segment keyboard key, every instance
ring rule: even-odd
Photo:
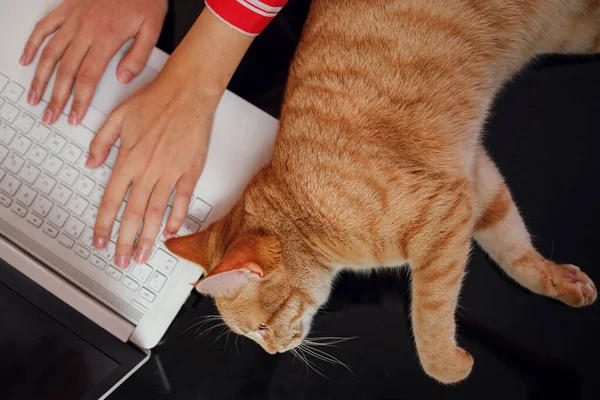
[[[120,222],[118,221],[114,221],[111,232],[111,239],[115,239],[117,238],[120,226]]]
[[[145,264],[136,264],[133,269],[131,273],[131,276],[143,283],[147,280],[152,272],[152,268]]]
[[[79,172],[73,167],[67,164],[65,164],[58,174],[58,178],[69,186],[72,186],[77,178],[79,174]]]
[[[38,179],[35,184],[35,188],[39,190],[43,193],[47,195],[49,195],[56,183],[56,180],[44,173],[42,173]]]
[[[116,280],[120,280],[123,275],[123,272],[119,271],[119,270],[112,266],[110,266],[106,271],[107,274]]]
[[[114,146],[113,146],[109,153],[109,154],[105,162],[105,164],[112,168],[113,168],[117,158],[118,153],[118,149]]]
[[[149,302],[153,302],[156,297],[156,295],[144,287],[142,287],[139,292],[139,295],[144,299]]]
[[[46,150],[36,143],[29,149],[29,150],[26,155],[27,158],[38,166],[41,165],[45,158],[48,153]]]
[[[12,211],[21,217],[24,217],[27,213],[27,209],[23,206],[17,203],[14,203],[11,208]]]
[[[210,205],[199,198],[195,198],[192,203],[189,210],[189,215],[193,218],[200,222],[204,222],[213,208]]]
[[[33,225],[39,228],[42,224],[43,223],[43,219],[36,215],[30,212],[26,217],[26,220]]]
[[[165,213],[162,220],[161,225],[166,226],[167,223],[169,218],[172,211],[172,206],[167,206]]]
[[[104,270],[105,266],[106,268],[107,263],[96,255],[94,253],[89,260],[91,264],[100,270]]]
[[[126,208],[126,202],[123,202],[117,214],[116,218],[119,222],[121,220],[123,215]]]
[[[113,241],[109,241],[107,247],[99,252],[106,259],[111,263],[114,258],[116,250],[116,245]]]
[[[27,114],[23,112],[21,112],[14,123],[14,126],[21,131],[25,133],[29,133],[35,122],[34,118]]]
[[[63,164],[62,160],[61,160],[56,156],[53,154],[49,154],[46,158],[42,165],[42,168],[48,172],[53,175],[56,175],[59,171]]]
[[[53,205],[53,203],[49,200],[42,196],[37,196],[34,201],[33,203],[32,210],[39,215],[45,218],[47,216],[51,209]]]
[[[97,110],[90,106],[87,111],[85,116],[82,121],[81,124],[94,132],[98,132],[102,127],[106,121],[107,117],[106,115]]]
[[[70,238],[64,234],[62,233],[61,233],[58,238],[58,242],[69,249],[72,248],[75,242]]]
[[[91,248],[93,248],[93,238],[94,232],[92,228],[90,227],[86,227],[80,240],[85,245]]]
[[[1,92],[9,81],[9,79],[5,76],[2,74],[0,74],[0,90]]]
[[[20,157],[13,153],[11,153],[4,161],[2,165],[8,170],[13,173],[16,174],[19,172],[23,165],[25,161],[24,159]]]
[[[0,189],[1,189],[8,193],[9,195],[14,196],[21,184],[21,181],[11,175],[6,175],[0,184]]]
[[[10,103],[9,102],[5,102],[0,108],[0,118],[1,118],[11,123],[13,123],[19,113],[19,109]]]
[[[160,292],[160,291],[164,285],[167,280],[167,277],[162,274],[156,271],[148,283],[148,287],[156,292]]]
[[[93,171],[93,177],[101,184],[107,184],[109,179],[112,172],[112,169],[106,165],[102,165]]]
[[[0,162],[2,162],[9,153],[9,150],[3,146],[0,145]]]
[[[32,143],[32,141],[21,135],[18,135],[16,139],[11,143],[10,148],[11,148],[19,153],[23,155],[25,155]]]
[[[37,195],[37,192],[28,186],[24,185],[23,184],[19,190],[16,195],[16,200],[28,207],[31,205]]]
[[[69,213],[67,212],[63,209],[57,206],[54,206],[50,211],[48,215],[48,221],[60,228],[62,228],[69,216]]]
[[[48,224],[46,224],[42,227],[42,231],[49,236],[55,239],[59,232],[58,229]]]
[[[151,258],[148,264],[160,271],[164,272],[169,276],[173,271],[178,262],[176,258],[170,255],[162,249],[158,249],[155,253]]]
[[[189,234],[197,232],[200,228],[199,224],[186,217],[178,233],[181,236],[189,235]]]
[[[98,207],[91,205],[85,212],[83,217],[86,222],[91,225],[95,224],[98,212]]]
[[[41,123],[37,123],[34,127],[29,136],[38,141],[42,143],[45,142],[51,131],[50,129]]]
[[[89,174],[90,174],[94,171],[93,170],[86,167],[85,165],[88,157],[89,157],[89,153],[86,152],[81,155],[81,156],[78,160],[75,165],[78,169],[82,170]]]
[[[33,185],[35,181],[39,175],[41,171],[39,169],[28,163],[21,169],[18,176],[28,183],[32,185]]]
[[[78,244],[77,244],[74,249],[75,254],[76,254],[82,258],[84,259],[88,259],[90,255],[90,251],[82,246]]]
[[[94,203],[99,205],[102,199],[105,190],[105,186],[98,185],[93,191],[89,199],[91,201]]]
[[[38,118],[42,116],[47,107],[48,103],[45,101],[40,101],[37,105],[33,105],[29,104],[26,100],[25,96],[20,99],[18,103],[21,108],[26,111],[29,112]]]
[[[133,291],[136,292],[140,285],[135,281],[128,276],[126,276],[123,281],[122,283],[128,288]]]
[[[89,196],[95,185],[95,182],[85,175],[82,174],[76,182],[74,188],[79,192],[85,196]]]
[[[0,182],[5,175],[6,175],[6,171],[4,169],[0,169]]]
[[[56,201],[63,206],[66,205],[73,192],[65,186],[62,184],[58,184],[54,189],[50,195],[51,199],[55,200]]]
[[[85,210],[89,204],[87,200],[76,194],[71,197],[71,198],[68,204],[67,205],[68,210],[79,216],[82,216]]]
[[[67,143],[63,150],[61,154],[64,159],[70,163],[75,164],[79,158],[83,153],[83,150],[82,150],[78,147],[72,143]]]
[[[78,239],[81,235],[86,226],[83,222],[76,218],[72,216],[71,216],[67,222],[64,227],[65,232],[71,236],[76,239]]]
[[[2,93],[6,98],[13,102],[17,102],[20,97],[23,93],[24,92],[24,88],[16,83],[11,81],[4,89]]]
[[[4,193],[0,193],[0,204],[1,204],[6,207],[10,206],[11,202],[12,204],[12,199],[5,194]]]
[[[3,143],[8,145],[13,138],[16,134],[16,130],[5,124],[0,125],[0,141]]]
[[[46,141],[47,147],[53,152],[57,154],[59,154],[67,143],[67,140],[55,132],[52,132]]]

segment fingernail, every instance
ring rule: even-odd
[[[39,98],[36,91],[34,89],[30,89],[28,93],[27,100],[29,104],[34,105],[38,103],[39,102]]]
[[[93,246],[97,249],[101,249],[105,248],[108,242],[108,240],[104,238],[95,238],[97,237],[93,238]]]
[[[168,240],[176,236],[176,232],[175,232],[171,230],[165,230],[163,234],[164,238]]]
[[[24,52],[21,57],[19,62],[20,62],[21,65],[25,65],[27,60],[26,54]]]
[[[52,110],[48,109],[47,109],[44,114],[43,118],[43,122],[50,124],[53,118],[54,113],[53,112]]]
[[[78,125],[79,123],[79,116],[77,112],[73,111],[71,111],[71,112],[68,119],[68,123],[73,126]]]
[[[85,165],[87,168],[91,168],[95,165],[95,161],[92,155],[90,154],[87,159]]]
[[[119,71],[118,77],[120,82],[123,83],[128,83],[133,79],[133,75],[130,71],[124,70],[120,72]]]
[[[130,265],[131,261],[131,257],[129,256],[119,256],[117,257],[116,258],[116,265],[121,268],[126,268]]]
[[[148,252],[146,249],[142,249],[140,250],[136,250],[135,254],[134,255],[134,259],[136,263],[142,264],[147,262],[147,258]]]

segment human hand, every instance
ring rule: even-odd
[[[44,123],[53,124],[62,112],[74,86],[74,101],[69,117],[69,123],[76,125],[83,119],[91,102],[97,85],[111,59],[127,40],[135,38],[133,45],[117,66],[117,78],[124,83],[128,83],[142,71],[159,36],[168,6],[168,0],[65,0],[53,11],[37,23],[25,46],[20,62],[25,66],[31,63],[45,38],[56,32],[44,48],[27,98],[28,102],[35,105],[39,103],[54,69],[58,65],[55,85],[51,99],[43,118]]]

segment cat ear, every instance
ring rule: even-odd
[[[213,297],[227,297],[231,296],[245,285],[251,280],[257,280],[262,278],[263,274],[262,268],[257,264],[253,262],[239,263],[236,264],[224,259],[219,265],[204,278],[199,281],[195,286],[197,291],[206,295]]]
[[[165,243],[165,246],[174,254],[182,258],[190,261],[200,266],[206,270],[208,262],[208,250],[209,230],[195,233],[185,236],[168,239]]]

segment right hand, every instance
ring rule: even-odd
[[[62,112],[75,85],[75,91],[72,109],[68,119],[70,124],[77,125],[84,117],[92,100],[97,85],[111,59],[128,39],[135,38],[133,45],[117,66],[117,77],[123,83],[128,83],[143,70],[153,48],[157,42],[168,7],[168,0],[64,0],[61,5],[37,23],[26,45],[20,61],[24,66],[31,63],[45,38],[55,32],[55,34],[44,48],[28,95],[28,102],[34,105],[40,102],[49,80],[58,64],[56,81],[51,99],[43,118],[44,123],[53,124]]]

